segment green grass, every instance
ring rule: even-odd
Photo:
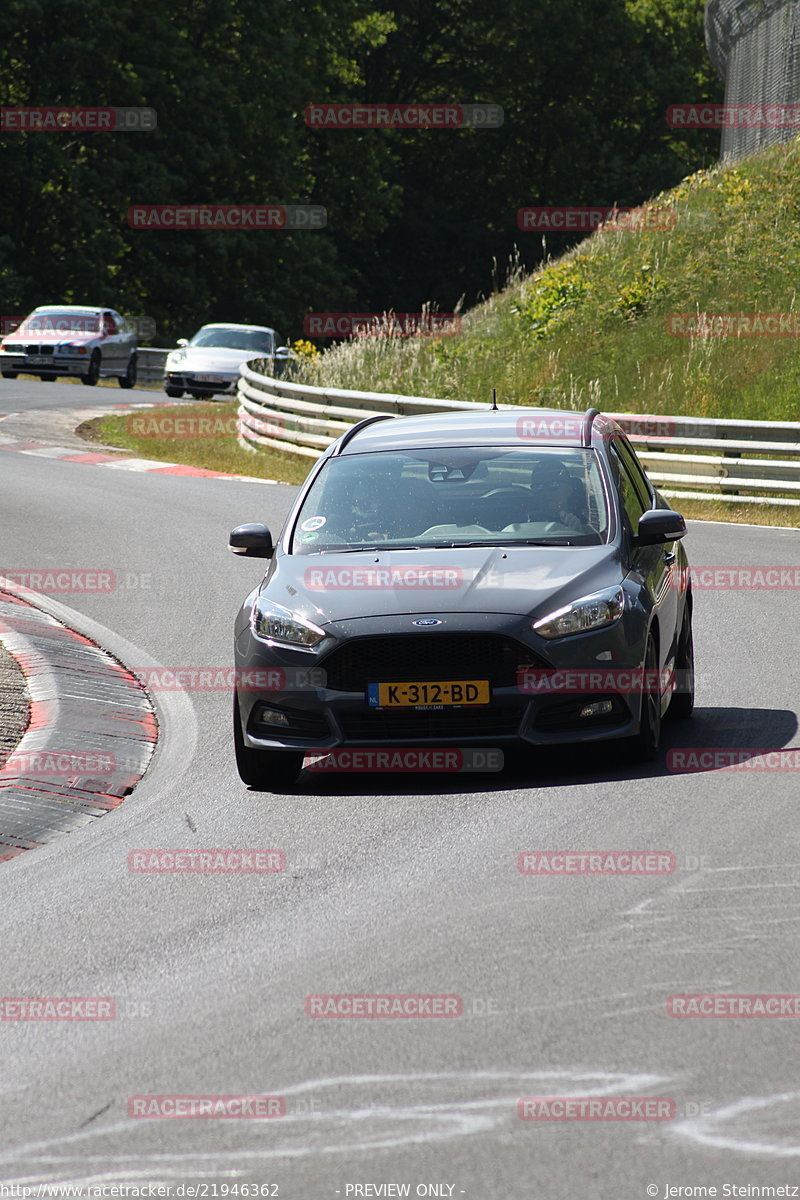
[[[465,315],[460,334],[437,338],[364,338],[340,344],[300,367],[300,378],[307,383],[471,401],[487,401],[496,386],[500,402],[581,409],[593,404],[608,411],[792,420],[800,418],[800,339],[793,337],[674,337],[665,330],[670,313],[755,313],[796,311],[800,258],[800,138],[730,167],[700,171],[644,207],[654,225],[674,223],[672,228],[602,229],[531,277],[512,270],[507,287]]]
[[[751,504],[739,504],[732,502],[676,498],[669,503],[688,520],[699,520],[715,522],[751,524],[778,527],[789,527],[796,528],[800,526],[800,508],[791,506]]]
[[[93,419],[79,426],[77,432],[88,440],[129,451],[137,457],[188,465],[226,473],[247,475],[299,484],[304,480],[311,465],[311,460],[290,454],[274,451],[251,452],[240,447],[234,435],[238,401],[226,402],[198,402],[194,404],[170,405]],[[179,420],[185,429],[202,429],[202,426],[186,425],[187,419],[213,420],[212,430],[221,429],[220,433],[209,436],[163,435],[154,436],[149,432],[182,427],[169,424],[174,419]]]

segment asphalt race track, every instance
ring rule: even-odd
[[[291,796],[250,792],[235,775],[228,691],[157,694],[163,727],[156,758],[144,780],[116,811],[78,832],[0,866],[1,994],[8,997],[115,997],[115,1021],[0,1021],[0,1180],[6,1182],[95,1181],[277,1185],[281,1200],[403,1194],[354,1187],[408,1184],[411,1194],[502,1200],[666,1197],[666,1185],[800,1184],[800,1086],[797,1080],[798,1021],[789,1019],[676,1019],[667,1012],[667,997],[687,993],[798,993],[798,770],[680,772],[620,765],[608,751],[543,756],[496,776],[304,776]],[[228,531],[239,522],[264,519],[276,532],[291,502],[294,487],[108,470],[0,450],[0,571],[107,568],[117,575],[114,593],[58,596],[80,626],[130,666],[228,666],[235,609],[262,574],[258,562],[236,561],[226,549]],[[695,593],[699,707],[689,726],[666,725],[666,747],[798,747],[800,605],[796,589],[706,589]],[[797,565],[798,531],[691,524],[687,545],[694,567]],[[127,869],[130,850],[153,848],[280,848],[288,864],[280,874],[138,874]],[[321,1019],[305,1016],[305,997],[326,993],[455,994],[464,1002],[457,1019]],[[673,873],[647,876],[527,876],[516,868],[520,851],[655,850],[676,855]],[[517,1116],[518,1099],[568,1096],[674,1098],[674,1120],[530,1122]],[[127,1116],[132,1096],[264,1094],[286,1097],[281,1119],[137,1119]],[[161,400],[157,393],[1,380],[0,414],[35,407]]]

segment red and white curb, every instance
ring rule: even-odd
[[[53,459],[115,469],[178,476],[218,478],[240,482],[249,482],[265,485],[274,484],[280,481],[204,469],[188,465],[126,456],[122,453],[83,451],[75,447],[48,445],[38,441],[13,438],[7,441],[0,441],[0,450]],[[68,410],[74,417],[77,425],[89,420],[123,411],[174,406],[178,402],[174,401],[115,405],[101,408],[66,410],[38,410],[42,416],[48,411],[61,414]],[[24,414],[15,412],[0,417],[1,422]]]
[[[30,721],[27,731],[0,771],[0,862],[81,827],[118,806],[144,775],[155,748],[158,730],[154,709],[140,681],[106,651],[35,605],[35,594],[0,577],[0,639],[23,671],[31,701]]]

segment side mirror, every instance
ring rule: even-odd
[[[678,513],[670,509],[651,509],[641,515],[638,525],[638,531],[633,540],[635,546],[643,546],[661,544],[678,540],[684,537],[686,533],[685,519]]]
[[[266,525],[259,523],[249,523],[236,528],[230,533],[228,547],[231,552],[240,556],[263,558],[271,558],[274,552],[273,542],[271,533]]]
[[[188,345],[188,339],[184,338],[178,338],[176,344],[179,347],[184,347]]]

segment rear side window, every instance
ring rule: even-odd
[[[633,478],[620,455],[617,439],[609,445],[609,462],[616,487],[619,494],[622,507],[627,517],[630,528],[633,534],[637,533],[639,520],[643,512],[650,507],[649,500],[646,504],[642,499]]]
[[[652,505],[652,489],[641,466],[632,448],[627,440],[623,438],[617,438],[614,444],[634,483],[640,498],[648,509]]]

